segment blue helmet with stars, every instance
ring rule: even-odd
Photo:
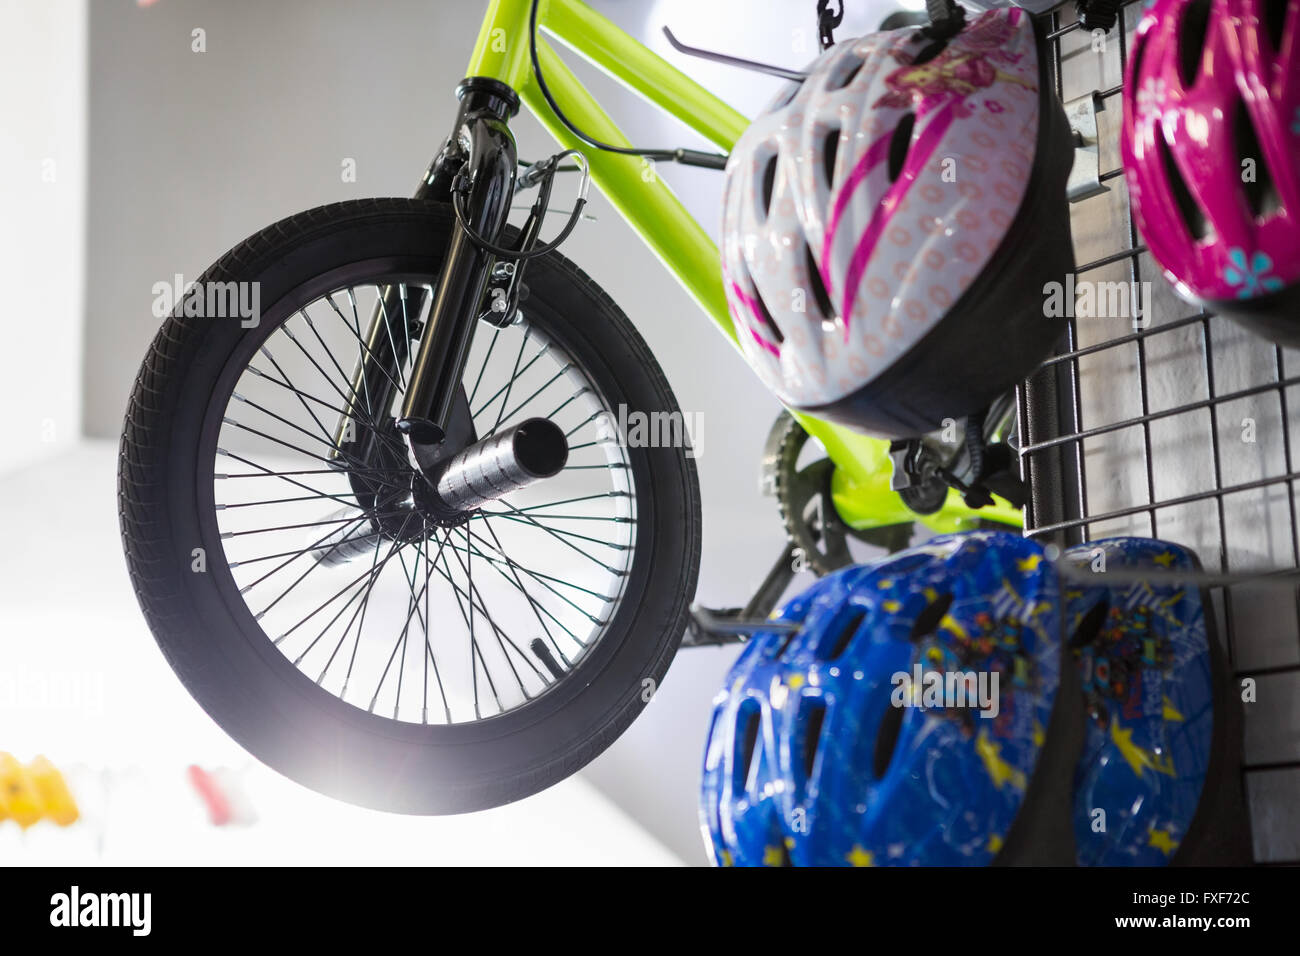
[[[704,764],[701,808],[703,829],[715,861],[722,865],[976,865],[989,863],[1000,851],[1035,774],[1061,677],[1060,609],[1057,574],[1038,543],[1001,531],[939,536],[875,564],[844,569],[820,580],[780,610],[779,618],[802,625],[795,633],[758,632],[735,663],[715,704]]]
[[[1062,555],[1062,568],[1075,568],[1064,585],[1064,617],[1072,653],[1081,679],[1088,722],[1083,752],[1076,771],[1074,829],[1079,864],[1157,866],[1177,861],[1180,849],[1208,823],[1194,822],[1213,759],[1226,747],[1224,710],[1219,651],[1199,588],[1178,580],[1160,579],[1159,572],[1199,572],[1199,563],[1189,550],[1161,541],[1139,538],[1116,538],[1078,545]],[[1157,572],[1147,579],[1132,573],[1144,570]]]

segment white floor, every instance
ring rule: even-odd
[[[674,865],[682,862],[583,778],[573,778],[537,796],[497,810],[451,818],[409,818],[358,809],[309,792],[253,761],[215,726],[182,689],[153,643],[131,593],[119,544],[115,496],[116,444],[94,442],[0,479],[0,675],[0,749],[25,762],[42,753],[66,772],[83,813],[82,821],[65,830],[43,822],[23,833],[14,822],[0,822],[0,864],[541,864]],[[192,763],[207,769],[227,768],[241,783],[259,819],[253,825],[214,827],[186,772]]]

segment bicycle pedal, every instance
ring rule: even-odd
[[[721,645],[744,642],[752,634],[762,631],[774,631],[782,633],[792,633],[799,630],[799,625],[790,622],[765,618],[745,617],[743,608],[711,609],[697,603],[691,606],[687,632],[683,639],[682,646],[698,646]]]

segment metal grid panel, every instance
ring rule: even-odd
[[[1069,319],[1065,348],[1020,389],[1021,414],[1027,428],[1021,453],[1032,491],[1026,533],[1065,544],[1122,534],[1162,537],[1193,548],[1207,571],[1242,575],[1242,582],[1210,589],[1220,635],[1235,675],[1256,679],[1258,702],[1246,705],[1244,770],[1256,861],[1267,863],[1300,863],[1300,593],[1263,580],[1269,571],[1300,567],[1300,537],[1297,533],[1295,422],[1300,421],[1300,354],[1273,346],[1224,319],[1210,315],[1180,300],[1163,278],[1133,225],[1119,153],[1123,66],[1142,9],[1131,0],[1100,50],[1071,12],[1049,14],[1052,68],[1057,92],[1065,101],[1098,90],[1105,108],[1097,114],[1103,184],[1108,191],[1073,204],[1071,218],[1079,281],[1150,283],[1139,329],[1130,317]]]

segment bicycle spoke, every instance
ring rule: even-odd
[[[380,291],[377,303],[381,313],[384,328],[392,348],[392,355],[396,357],[398,352],[392,332],[392,327],[384,300],[391,289],[390,286]],[[405,392],[407,383],[402,371],[402,362],[394,367],[398,377],[398,385],[401,391]]]
[[[362,580],[367,575],[363,574],[354,579],[317,607],[286,632],[276,639],[275,643],[279,644],[305,623],[336,600]],[[287,595],[287,591],[279,596],[275,601],[256,616],[258,620]],[[290,586],[290,590],[297,586],[305,576],[322,565],[316,564]],[[393,540],[389,553],[390,558],[394,549],[401,546],[400,538]]]
[[[406,645],[413,617],[419,605],[419,596],[415,593],[413,579],[408,576],[405,560],[399,548],[398,554],[404,573],[404,580],[408,580],[410,595],[405,621],[397,641],[394,645],[367,709],[373,713],[395,658],[399,659],[399,670],[396,684],[397,692],[394,708],[394,718],[400,708],[400,697],[406,650]],[[398,652],[400,647],[401,653],[399,658]]]
[[[294,561],[321,546],[340,529],[332,529],[307,548],[295,553],[293,557],[269,571],[249,584],[240,587],[239,592],[242,596],[246,594],[259,584],[286,567]],[[232,562],[231,567],[246,565],[253,562],[247,561]],[[368,520],[368,516],[363,515],[356,521],[363,521]]]
[[[360,644],[361,634],[364,629],[365,617],[369,607],[369,603],[373,588],[367,587],[360,608],[360,615],[347,669],[345,673],[340,696],[345,699],[355,666],[356,657]],[[375,554],[372,558],[372,569],[369,581],[376,581],[383,568],[376,569],[373,564],[378,554],[378,543],[377,541]],[[394,549],[390,547],[389,553],[385,556],[384,565],[390,560]],[[346,630],[342,640],[346,641]]]
[[[502,406],[503,410],[508,399],[510,391],[515,381],[546,353],[548,347],[544,346],[521,370],[519,365],[527,343],[528,332],[525,332],[525,336],[517,353],[509,381],[498,389],[477,411],[471,411],[471,417],[476,419],[495,403],[496,399],[504,395]]]
[[[297,396],[300,403],[320,429],[322,434],[328,439],[329,432],[307,403],[303,392],[294,386],[288,376],[277,362],[267,346],[263,344],[259,351],[263,354],[282,377],[284,386],[290,390]],[[260,371],[256,371],[253,373],[269,381],[278,381],[272,377]],[[253,368],[250,363],[249,370]]]
[[[500,555],[500,561],[515,570],[521,571],[544,586],[544,581],[551,581],[595,598],[605,603],[613,599],[613,595],[604,594],[591,588],[576,584],[570,581],[532,569],[513,560],[499,547],[493,547],[481,536],[475,533],[474,538],[484,546]],[[577,605],[572,606],[595,623],[602,623]],[[496,562],[489,556],[477,551],[485,560]],[[553,591],[564,600],[569,600],[557,591]],[[489,524],[484,526],[496,537]]]
[[[539,602],[533,602],[536,609],[547,616],[576,643],[581,647],[588,646],[579,638],[548,608]],[[502,563],[476,551],[483,558],[488,561],[489,565],[501,575],[506,578],[505,574],[498,565]],[[526,589],[519,583],[507,577],[507,580],[520,592],[526,596],[530,596]],[[456,545],[450,545],[453,551],[457,550]]]
[[[354,523],[357,519],[353,517],[325,519],[319,521],[307,522],[264,528],[233,532],[224,532],[220,535],[223,540],[238,537],[282,531],[341,524]],[[401,512],[388,512],[384,514],[397,514]]]
[[[349,325],[346,318],[333,302],[332,297],[327,296],[326,299],[343,322],[346,329],[353,334],[360,348],[365,352],[373,367],[378,369],[395,389],[401,390],[401,386],[388,372],[383,363],[379,361],[364,339],[359,328],[359,320],[356,315],[356,304],[353,291],[350,287],[347,292],[357,327],[355,329]]]
[[[328,460],[291,443],[274,437],[231,418],[227,417],[223,421],[228,424],[274,443],[290,449],[310,458],[326,463]],[[384,474],[397,474],[397,472],[385,471],[379,471],[368,468],[357,468],[353,470],[365,475],[369,478],[391,487],[401,487],[390,479],[375,479],[374,476]]]
[[[556,652],[568,667],[571,663],[560,648],[540,612],[538,602],[526,589],[519,578],[517,570],[512,562],[510,562],[512,576],[514,584],[527,600],[540,626]],[[494,530],[489,524],[484,524],[493,538],[497,551],[505,556],[504,548]],[[469,542],[467,534],[467,547]]]
[[[278,478],[301,489],[313,492],[325,499],[334,500],[346,505],[356,506],[355,497],[349,492],[347,496],[330,495],[296,480],[288,476],[307,474],[322,474],[339,475],[335,469],[327,469],[300,471],[276,472],[264,468],[256,463],[218,447],[216,455],[230,458],[248,466],[261,469],[263,473],[255,475],[241,474],[214,474],[214,480],[223,480],[253,477],[261,478],[268,477]]]
[[[467,403],[472,407],[474,398],[476,397],[489,361],[502,331],[500,328],[495,328],[484,358],[480,366],[479,372],[473,387],[468,396]]]
[[[542,516],[549,520],[594,521],[608,522],[626,524],[634,524],[636,520],[628,517],[588,515],[564,515],[549,514]],[[495,513],[494,516],[507,517],[516,517],[503,513]],[[563,534],[563,529],[556,529],[561,531]]]
[[[351,389],[350,377],[343,369],[317,329],[305,309],[299,309],[298,312],[326,354],[331,363],[338,372],[341,380],[348,382]],[[372,420],[374,419],[374,411],[366,401],[365,412],[366,416]],[[363,396],[357,396],[353,388],[353,394],[357,399]]]
[[[563,402],[548,414],[542,417],[553,419],[565,408],[583,395],[595,395],[589,386],[584,385],[571,395]],[[602,412],[598,412],[587,420],[592,420]]]
[[[606,492],[570,498],[514,509],[516,513],[524,513],[555,506],[614,497],[630,497],[629,492],[617,491]]]
[[[481,511],[484,517],[498,517],[530,525],[544,531],[557,538],[561,535],[586,541],[616,550],[627,550],[630,546],[616,544],[601,539],[562,529],[551,528],[543,524],[531,515],[519,515],[511,513]],[[615,569],[601,561],[564,538],[559,538],[566,544],[574,550],[613,573],[618,573]]]
[[[365,596],[370,593],[368,588],[364,587],[355,591],[324,626],[319,633],[298,655],[294,660],[295,665],[301,665],[303,661],[330,629],[347,611],[359,598],[363,599],[362,603],[357,603],[357,607],[344,632],[345,638],[348,629],[363,607]],[[372,569],[372,582],[374,575],[383,568]],[[318,682],[323,680],[325,672],[323,671]]]
[[[356,394],[355,387],[351,383],[350,377],[336,359],[305,310],[300,309],[299,313],[307,324],[343,380],[347,383],[353,398],[350,403],[352,413],[339,412],[356,421],[358,408],[355,401],[363,397]],[[397,441],[387,434],[379,426],[379,420],[369,401],[368,387],[363,376],[362,381],[367,391],[364,401],[365,408],[361,415],[365,418],[363,424],[370,428],[371,432],[400,456],[404,455],[404,448]],[[331,436],[330,441],[331,446],[336,445]]]
[[[238,594],[272,646],[323,691],[379,718],[418,725],[452,725],[501,715],[538,698],[573,671],[606,629],[623,594],[637,537],[636,500],[626,450],[588,430],[608,408],[580,365],[541,328],[527,322],[484,330],[472,347],[461,382],[480,441],[544,409],[570,440],[571,455],[605,445],[606,464],[572,464],[532,492],[497,500],[451,524],[431,510],[404,442],[392,426],[393,408],[403,400],[433,296],[431,283],[396,275],[376,282],[342,286],[296,307],[267,336],[226,396],[217,443],[217,457],[230,459],[213,473],[217,533]],[[382,326],[374,352],[359,314],[368,306]],[[363,441],[336,441],[339,421],[362,430]],[[403,361],[377,361],[385,348]]]
[[[574,601],[549,585],[545,579],[556,580],[570,587],[598,598],[605,602],[609,601],[609,596],[602,595],[590,589],[568,583],[546,575],[541,574],[510,560],[502,553],[503,563],[528,575],[566,604],[595,624],[600,625],[605,623],[584,609]],[[497,563],[475,547],[474,552],[493,564]],[[491,547],[481,536],[473,535],[477,540],[487,546]]]
[[[482,656],[470,622],[470,617],[466,614],[461,598],[461,592],[459,588],[453,588],[458,607],[465,622],[468,630],[471,649],[470,659],[471,667],[471,682],[475,719],[481,719],[482,715],[479,696],[478,673],[478,662]],[[440,550],[440,556],[442,560],[446,579],[451,580],[450,569],[444,553]],[[489,686],[495,697],[495,688],[488,677]],[[451,536],[449,530],[447,537]]]
[[[496,635],[513,649],[520,658],[527,663],[539,679],[546,681],[546,674],[536,668],[529,657],[500,629],[496,628]],[[469,603],[471,596],[462,588],[440,567],[433,566],[432,570],[436,571],[449,585],[455,591]],[[481,600],[473,603],[475,609],[492,623],[484,605]],[[439,546],[440,554],[450,541],[450,531]],[[460,550],[454,545],[450,545],[453,551]]]
[[[591,423],[603,415],[608,414],[602,409],[594,412],[571,429],[566,432],[566,438],[569,438],[582,428]]]
[[[506,642],[522,656],[517,645],[506,635],[485,610],[485,616],[496,638],[502,654],[522,694],[526,699],[530,696],[512,661],[505,647]],[[473,598],[477,597],[481,605],[486,605],[473,583],[472,566],[472,555],[467,551],[463,563],[457,555],[457,561],[466,576],[468,587],[467,602],[470,606],[470,620],[473,621],[475,606]],[[484,660],[485,676],[491,677]],[[453,545],[453,555],[456,551]],[[493,684],[494,696],[496,690]]]
[[[435,679],[448,725],[453,722],[452,715],[446,692],[431,644],[428,624],[430,620],[429,597],[429,588],[433,564],[428,558],[421,545],[417,545],[417,557],[423,559],[425,571],[425,607],[424,611],[425,631],[425,654],[422,655],[424,676],[424,703],[421,714],[422,723],[428,723],[428,671],[431,663],[433,667]],[[429,533],[427,524],[424,532]]]
[[[322,438],[291,421],[267,409],[263,406],[243,396],[237,392],[232,395],[233,399],[256,410],[261,412],[269,417],[286,425],[314,440],[322,443],[332,450],[336,448],[335,442],[329,437]]]
[[[496,426],[494,426],[493,433],[504,422],[508,422],[542,392],[568,371],[571,365],[565,365],[541,386],[536,390],[513,410],[499,419]],[[505,404],[503,401],[503,409]]]
[[[339,397],[345,405],[354,407],[361,398],[356,392],[350,381],[345,379],[346,386],[351,393],[351,398],[331,380],[329,376],[293,333],[286,322],[278,331],[290,340]]]

